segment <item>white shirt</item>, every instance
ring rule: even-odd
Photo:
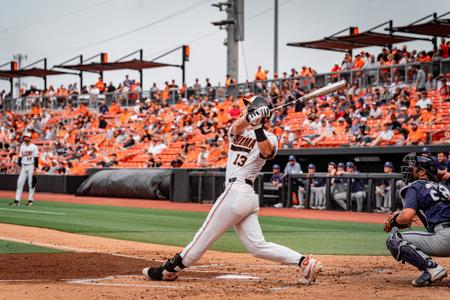
[[[420,107],[421,109],[425,109],[429,106],[432,106],[432,101],[428,98],[424,98],[426,99],[421,99],[418,101],[417,101],[416,105]]]
[[[232,135],[230,129],[229,137],[230,143],[229,148],[225,182],[227,183],[229,179],[234,177],[242,179],[247,179],[253,181],[255,180],[259,172],[266,162],[266,159],[262,158],[258,147],[254,131],[250,129],[246,129],[241,135]],[[274,156],[278,149],[278,138],[272,133],[264,130],[266,137],[274,146]]]
[[[30,165],[34,164],[34,158],[38,158],[38,147],[34,144],[31,143],[28,145],[25,144],[27,143],[23,143],[20,148],[20,150],[19,154],[22,159],[21,162],[22,165]]]

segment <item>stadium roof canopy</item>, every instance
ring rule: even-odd
[[[396,27],[392,28],[393,31],[400,32],[411,33],[430,36],[450,37],[450,17],[444,19],[443,17],[450,14],[450,12],[448,12],[438,17],[436,13],[427,16],[412,23],[408,25],[404,26]],[[423,21],[431,17],[433,19],[425,22]]]
[[[10,70],[0,70],[0,79],[9,80],[11,85],[11,91],[13,88],[13,78],[32,77],[38,77],[44,79],[44,88],[47,89],[47,76],[57,75],[61,75],[72,74],[70,73],[47,69],[47,59],[45,58],[34,62],[20,69],[13,69],[12,66]],[[42,62],[45,68],[40,68],[36,67],[30,68],[30,67]],[[0,67],[6,66],[11,63],[6,63]]]
[[[397,43],[403,43],[418,40],[429,40],[427,39],[422,39],[415,37],[388,34],[375,32],[374,30],[384,25],[389,23],[390,27],[392,27],[392,21],[388,21],[359,34],[357,27],[349,27],[332,35],[319,40],[304,42],[288,43],[287,46],[292,46],[326,50],[342,52],[347,52],[359,48],[371,47],[373,46],[388,47]],[[338,35],[350,30],[350,34],[346,35]]]
[[[26,77],[36,77],[45,78],[46,76],[57,75],[64,75],[69,73],[58,71],[39,68],[32,68],[30,69],[8,70],[0,70],[0,77],[4,79],[8,79]]]
[[[108,71],[130,69],[140,71],[144,69],[156,68],[163,67],[174,66],[178,67],[179,66],[170,64],[134,59],[127,61],[120,61],[103,63],[101,62],[94,62],[87,64],[65,65],[59,65],[55,67],[82,71],[100,73],[98,72]]]

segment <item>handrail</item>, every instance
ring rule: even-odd
[[[431,144],[432,140],[433,133],[434,134],[442,131],[444,130],[438,130],[434,132],[433,131],[433,125],[435,125],[435,124],[446,120],[450,120],[450,115],[449,115],[436,120],[432,122],[430,122],[430,133],[428,139],[428,144]]]

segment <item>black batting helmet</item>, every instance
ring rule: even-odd
[[[406,164],[401,167],[402,179],[405,183],[409,183],[409,182],[413,181],[412,172],[414,167],[420,168],[426,172],[428,176],[429,180],[438,182],[437,173],[437,169],[434,161],[430,157],[424,156],[417,156],[415,152],[413,152],[406,155],[402,161]]]
[[[253,97],[245,99],[245,97],[243,100],[245,104],[246,104],[248,108],[247,109],[248,113],[250,113],[256,109],[261,106],[266,106],[270,109],[273,107],[271,101],[266,98],[262,96],[253,96]]]

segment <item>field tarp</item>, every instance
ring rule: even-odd
[[[157,199],[170,199],[171,176],[172,172],[168,170],[130,169],[112,169],[108,170],[102,170],[93,174],[82,183],[76,191],[76,195],[81,196],[102,196],[107,197],[130,198]]]

